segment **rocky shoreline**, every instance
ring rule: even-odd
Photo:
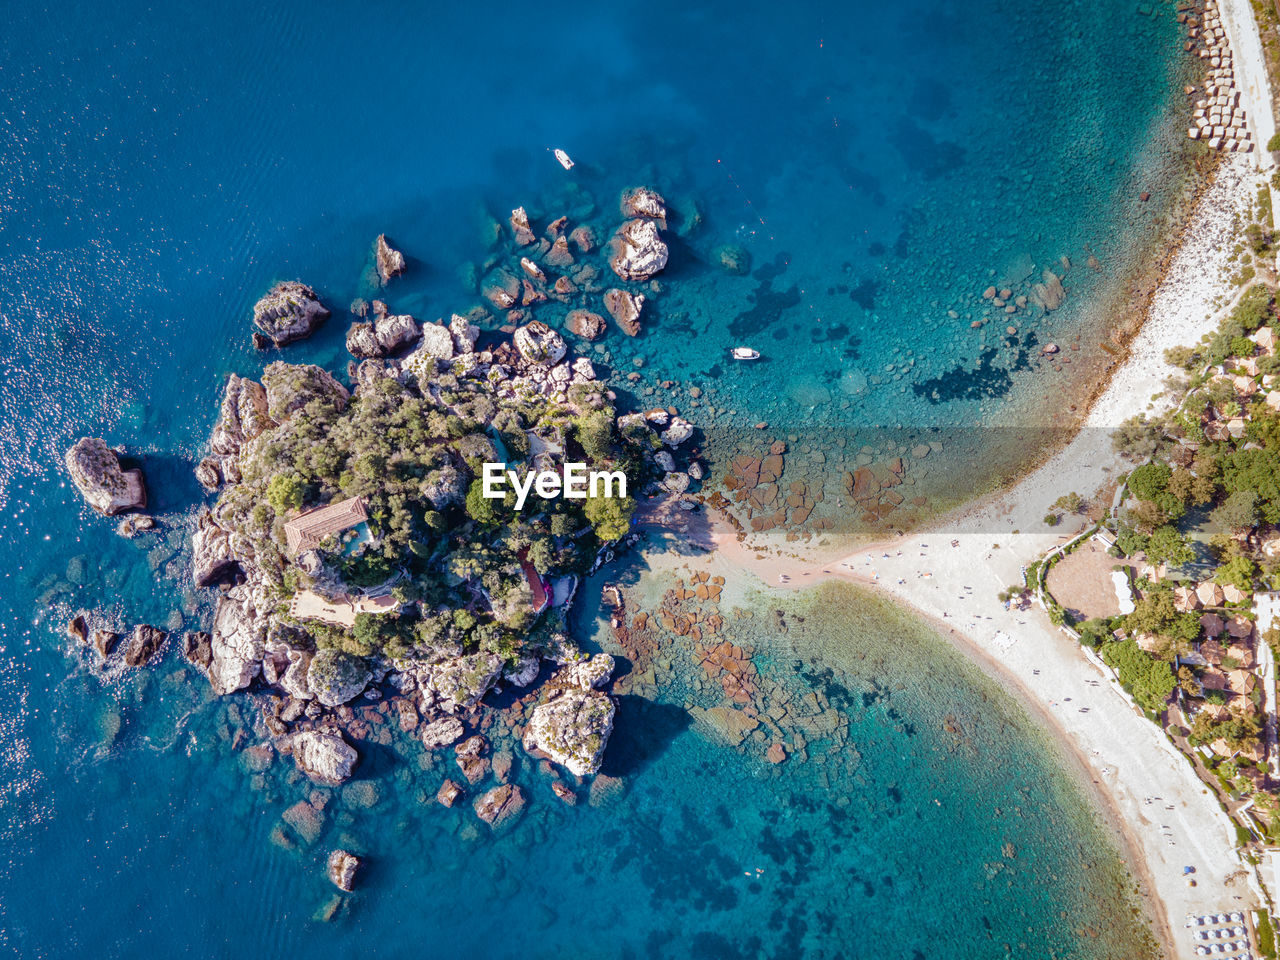
[[[468,798],[477,821],[499,831],[517,821],[531,799],[512,779],[515,743],[541,771],[549,795],[566,804],[616,791],[616,781],[600,773],[618,707],[611,690],[615,659],[580,652],[562,628],[576,582],[629,542],[625,523],[587,513],[595,529],[551,524],[511,517],[520,561],[498,555],[462,574],[454,558],[472,547],[447,535],[451,525],[488,535],[493,519],[474,497],[478,463],[511,444],[544,466],[582,447],[591,459],[622,459],[646,493],[683,492],[704,475],[700,462],[681,452],[695,428],[671,409],[615,414],[612,393],[586,357],[574,357],[561,334],[531,316],[538,302],[575,298],[580,305],[568,329],[587,340],[603,335],[606,321],[583,298],[600,291],[595,265],[574,260],[598,248],[589,230],[553,220],[540,240],[520,208],[510,220],[513,267],[494,265],[484,296],[507,313],[500,331],[482,308],[434,324],[392,312],[383,301],[353,305],[346,384],[318,366],[271,362],[258,380],[230,375],[197,480],[217,501],[198,512],[192,537],[191,583],[217,594],[210,628],[183,633],[180,650],[220,697],[247,696],[254,708],[231,742],[254,779],[278,762],[291,762],[302,798],[286,810],[273,838],[283,846],[317,841],[334,791],[356,803],[375,786],[361,775],[367,746],[416,743],[423,757],[452,755],[457,772],[444,778],[432,799],[449,808]],[[422,507],[392,518],[379,506],[371,549],[351,555],[342,539],[299,550],[284,544],[286,527],[308,516],[304,501],[349,493],[349,472],[322,482],[280,459],[296,438],[331,436],[369,409],[395,423],[414,417],[436,434],[423,480],[412,488]],[[619,206],[626,219],[602,255],[624,283],[646,283],[668,263],[665,201],[644,188],[625,192]],[[86,502],[105,515],[140,510],[147,504],[141,470],[125,471],[102,439],[82,439],[66,456],[67,467]],[[160,661],[170,634],[146,623],[122,633],[95,613],[77,613],[66,626],[68,635],[110,670],[139,668]],[[278,284],[253,307],[256,346],[281,347],[310,335],[330,314],[313,288],[295,280]],[[291,599],[303,592],[335,604],[350,603],[356,597],[385,597],[395,613],[345,627],[301,616]],[[645,295],[618,287],[604,291],[599,303],[625,334],[638,335]],[[359,854],[336,848],[326,863],[329,877],[343,893],[353,889]],[[383,286],[406,269],[406,259],[380,234],[375,247],[376,270]],[[388,568],[376,552],[406,518],[420,526]],[[544,614],[536,592],[551,594],[567,583],[569,597]],[[344,578],[386,568],[382,584],[349,586]],[[358,496],[384,502],[376,474]],[[501,692],[515,701],[501,710],[485,702]],[[541,550],[536,584],[525,551]],[[598,541],[600,548],[584,554],[577,546]],[[438,606],[446,594],[465,606]]]

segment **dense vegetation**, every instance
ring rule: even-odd
[[[275,364],[263,374],[273,414],[287,418],[249,443],[241,456],[242,482],[225,488],[216,510],[219,521],[251,539],[258,563],[277,588],[282,602],[301,588],[316,585],[352,589],[391,584],[394,596],[421,614],[359,616],[351,632],[309,620],[304,626],[319,647],[338,647],[363,657],[379,651],[402,657],[417,647],[461,651],[485,650],[516,659],[534,621],[531,591],[519,560],[523,554],[543,576],[586,571],[602,545],[626,533],[635,503],[629,498],[541,499],[532,494],[520,512],[512,501],[483,499],[478,478],[483,462],[507,459],[513,470],[530,457],[533,436],[552,450],[552,469],[567,460],[625,472],[633,484],[641,476],[647,437],[620,437],[604,386],[596,383],[575,384],[565,405],[538,398],[498,403],[488,381],[433,373],[407,385],[391,378],[378,379],[351,398],[319,369]],[[365,498],[372,541],[348,555],[344,543],[332,537],[318,550],[322,566],[295,563],[285,551],[284,523],[300,510],[350,497]],[[495,439],[508,456],[498,456]]]

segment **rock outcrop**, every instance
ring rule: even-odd
[[[263,334],[278,347],[309,337],[321,323],[330,316],[330,312],[321,302],[313,289],[298,281],[285,281],[278,284],[254,305],[253,322]]]
[[[567,354],[567,345],[559,334],[540,321],[535,321],[516,330],[513,336],[513,343],[523,358],[532,363],[545,364],[556,364]]]
[[[424,709],[435,707],[447,713],[470,709],[483,697],[500,675],[503,665],[503,659],[493,653],[477,653],[449,659],[430,666],[427,681],[423,691]]]
[[[193,555],[193,579],[196,587],[207,587],[226,579],[233,579],[240,571],[239,563],[232,550],[230,534],[215,522],[210,511],[202,510],[198,517],[192,541]]]
[[[585,660],[576,662],[568,665],[556,676],[565,682],[582,690],[599,689],[606,685],[612,676],[615,665],[614,657],[600,652]]]
[[[345,741],[340,734],[312,731],[306,731],[292,735],[290,743],[295,762],[299,770],[317,783],[328,785],[338,785],[349,779],[358,757],[356,750]]]
[[[622,224],[611,243],[610,266],[620,278],[630,281],[647,281],[667,266],[669,254],[667,244],[660,239],[656,222],[650,219],[635,219]]]
[[[511,212],[510,223],[516,244],[522,246],[532,243],[536,238],[532,231],[527,213],[524,207],[518,207]]]
[[[577,776],[593,775],[599,771],[615,715],[615,705],[607,695],[593,690],[568,689],[535,708],[522,742],[527,750],[542,752]]]
[[[645,298],[642,294],[637,295],[617,288],[611,288],[604,293],[604,301],[606,309],[620,329],[629,336],[637,336],[640,331],[640,317]]]
[[[503,784],[477,797],[474,803],[474,808],[478,817],[496,829],[513,822],[524,811],[525,799],[523,792],[518,786],[511,784]]]
[[[354,887],[354,879],[361,862],[356,856],[343,849],[338,849],[331,852],[327,861],[327,874],[332,883],[344,892],[351,892]]]
[[[406,268],[406,259],[403,253],[390,246],[385,234],[380,234],[377,238],[375,246],[375,256],[377,270],[380,282],[384,286],[393,278],[403,273]]]
[[[140,510],[146,506],[146,491],[142,472],[137,469],[122,471],[117,453],[100,438],[82,438],[75,443],[65,456],[64,460],[73,483],[89,505],[99,513],[108,516],[131,510]]]
[[[629,218],[646,218],[656,220],[665,230],[666,224],[666,211],[664,198],[656,192],[646,187],[639,187],[625,191],[622,196],[620,205],[623,216]]]
[[[122,657],[127,665],[134,668],[143,666],[157,653],[167,638],[167,634],[155,627],[143,624],[135,626],[128,636],[122,648]]]
[[[344,409],[349,399],[349,392],[327,371],[315,365],[274,362],[263,370],[262,381],[268,404],[268,414],[275,423],[282,423],[287,420],[297,411],[316,399],[328,399],[340,410]]]
[[[311,659],[307,674],[307,686],[317,700],[326,707],[335,707],[351,700],[363,693],[373,677],[365,661],[339,650],[321,649]]]
[[[420,735],[424,748],[432,750],[455,743],[463,736],[465,729],[461,721],[454,717],[446,717],[424,725],[421,729]]]
[[[415,320],[410,315],[378,316],[373,322],[358,322],[351,324],[346,337],[346,348],[353,356],[363,359],[371,359],[384,357],[418,340],[421,333]]]
[[[209,675],[211,685],[217,695],[225,695],[247,687],[261,672],[261,661],[265,648],[266,620],[259,615],[248,587],[242,586],[229,591],[219,599],[211,635]]]
[[[604,334],[606,326],[604,319],[596,313],[581,309],[571,311],[566,318],[567,327],[574,334],[587,340],[594,341]]]

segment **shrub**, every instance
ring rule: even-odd
[[[1122,685],[1142,708],[1152,714],[1161,713],[1177,684],[1175,675],[1169,664],[1152,658],[1138,647],[1132,639],[1122,641],[1106,643],[1101,647],[1101,656],[1106,663],[1116,669]]]

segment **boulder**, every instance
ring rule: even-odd
[[[536,708],[522,740],[528,751],[541,751],[576,775],[583,776],[598,773],[608,739],[611,733],[616,709],[612,700],[604,694],[594,690],[568,689]]]
[[[231,590],[219,599],[210,640],[210,663],[208,672],[211,685],[217,695],[225,695],[248,686],[261,671],[261,661],[265,648],[266,623],[258,613],[248,589],[242,586]]]
[[[309,337],[321,323],[330,316],[330,312],[321,302],[313,289],[298,281],[280,282],[255,304],[253,312],[253,323],[270,341],[278,347]]]
[[[566,237],[560,235],[554,242],[544,258],[547,265],[563,269],[574,264],[574,259]]]
[[[571,310],[566,319],[567,328],[576,335],[593,342],[604,334],[606,325],[604,319],[598,314],[585,310]]]
[[[496,829],[513,822],[521,813],[525,805],[525,798],[523,792],[518,786],[511,784],[504,784],[482,794],[474,801],[474,809],[479,818]]]
[[[206,491],[213,492],[224,482],[220,460],[215,457],[209,456],[203,458],[195,468],[194,473],[198,481]]]
[[[604,301],[606,309],[617,325],[629,336],[637,336],[640,331],[639,319],[645,298],[642,294],[635,294],[616,288],[611,288],[604,293]]]
[[[513,343],[523,358],[531,363],[546,364],[556,364],[566,355],[567,347],[562,337],[556,332],[540,321],[535,321],[516,330],[513,336]]]
[[[495,654],[484,652],[452,658],[430,665],[423,700],[430,698],[445,712],[452,713],[460,709],[465,711],[476,705],[501,674],[503,659]]]
[[[146,493],[142,471],[135,469],[125,471],[121,469],[117,454],[101,438],[82,438],[67,452],[64,459],[73,483],[89,505],[100,514],[108,516],[131,510],[140,510],[146,506]]]
[[[458,799],[462,797],[464,792],[462,787],[457,783],[450,779],[446,779],[441,786],[437,793],[436,798],[438,802],[447,807],[452,807]]]
[[[384,354],[390,354],[417,341],[420,336],[420,329],[413,317],[408,315],[381,316],[374,322],[374,332],[378,345]]]
[[[588,225],[580,225],[573,230],[569,235],[569,239],[571,243],[575,244],[582,253],[589,253],[596,247],[596,239],[593,231]]]
[[[504,667],[501,679],[515,687],[526,687],[536,679],[540,671],[540,663],[537,657],[530,656],[521,658],[513,665]]]
[[[84,614],[77,614],[70,619],[67,624],[65,630],[67,636],[77,643],[88,643],[88,624]]]
[[[421,729],[420,735],[424,748],[432,750],[455,743],[463,736],[465,729],[462,722],[455,717],[446,717],[424,725]]]
[[[615,235],[611,244],[610,266],[619,277],[628,281],[647,281],[667,266],[669,254],[668,247],[659,236],[656,221],[648,219],[634,219],[623,224]]]
[[[713,251],[713,256],[723,269],[730,274],[744,275],[750,272],[751,264],[751,258],[750,253],[740,246],[735,244],[726,244]]]
[[[646,187],[637,187],[624,192],[621,199],[620,208],[623,216],[629,218],[646,218],[661,221],[661,225],[665,228],[666,224],[666,211],[664,198],[656,192]]]
[[[296,765],[300,771],[317,783],[335,786],[349,779],[358,757],[356,750],[346,742],[340,734],[315,731],[305,731],[293,735],[289,741]]]
[[[318,808],[305,800],[301,800],[286,809],[281,816],[282,821],[289,825],[304,843],[308,846],[316,842],[323,830],[325,818],[323,808]],[[270,745],[264,745],[269,751]]]
[[[473,353],[481,330],[468,319],[455,313],[451,317],[449,328],[453,341],[454,350],[458,354],[464,355]]]
[[[536,238],[531,229],[529,219],[525,209],[522,205],[511,212],[510,223],[516,244],[522,246],[532,243]]]
[[[352,892],[355,875],[360,863],[359,859],[354,855],[342,849],[332,851],[327,862],[327,874],[332,883],[344,892]]]
[[[381,283],[384,287],[392,278],[403,273],[406,268],[406,259],[403,253],[393,248],[388,242],[385,234],[380,234],[377,238],[375,246],[375,255],[377,271]]]
[[[131,667],[140,667],[146,664],[159,650],[167,638],[167,634],[155,627],[143,624],[135,626],[128,636],[122,649],[122,655],[126,664]]]
[[[357,358],[366,359],[381,357],[383,352],[376,335],[373,322],[356,322],[351,324],[346,335],[345,343],[347,351]]]
[[[363,693],[372,678],[368,665],[363,659],[335,649],[322,649],[311,658],[307,673],[307,688],[324,707],[335,707],[351,700]]]
[[[437,323],[424,323],[421,329],[421,341],[414,355],[420,353],[428,357],[441,360],[450,360],[454,357],[456,347],[454,337],[451,329]]]
[[[609,654],[598,653],[585,660],[569,664],[557,675],[557,679],[561,679],[568,684],[583,690],[599,689],[606,685],[612,676],[615,665],[614,658]]]
[[[92,644],[102,658],[109,657],[118,642],[119,636],[116,632],[106,629],[98,629],[93,631],[91,638]]]
[[[211,633],[201,632],[187,632],[183,638],[182,654],[186,660],[207,674],[212,661]]]
[[[668,428],[660,434],[661,439],[664,444],[671,447],[677,447],[692,437],[694,430],[692,424],[680,417],[676,416],[671,418]]]

